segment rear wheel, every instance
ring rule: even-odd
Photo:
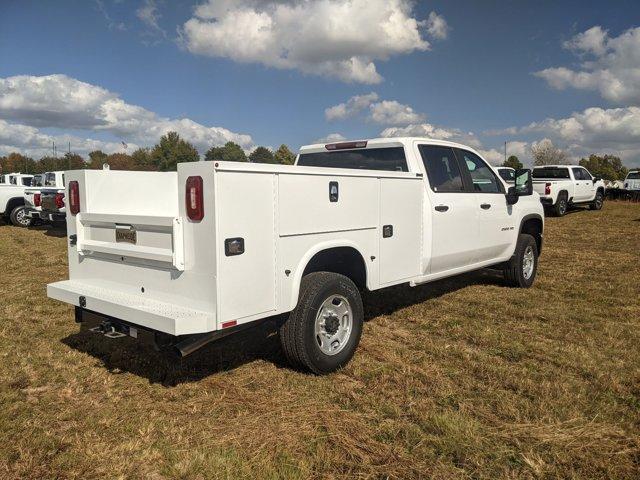
[[[356,286],[348,277],[330,272],[316,272],[308,275],[302,279],[298,304],[280,330],[280,337],[285,355],[292,365],[303,368],[320,375],[332,372],[346,365],[355,353],[361,335],[363,323],[363,309],[361,296]]]
[[[594,201],[588,207],[592,210],[601,210],[604,202],[604,196],[602,192],[598,191],[596,194]]]
[[[516,249],[512,258],[506,265],[504,269],[504,276],[506,281],[510,286],[520,288],[528,288],[533,284],[537,272],[538,254],[538,250],[536,242],[533,236],[526,234],[520,234],[517,242]]]
[[[32,220],[26,214],[26,208],[23,206],[18,206],[12,210],[10,216],[10,220],[13,225],[19,227],[30,227]]]
[[[555,216],[560,217],[564,216],[566,213],[568,205],[568,201],[566,193],[560,193],[557,199],[556,203],[553,207],[553,212]]]

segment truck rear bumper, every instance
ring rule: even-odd
[[[215,324],[215,317],[212,313],[180,306],[160,301],[106,288],[97,282],[66,280],[47,285],[47,295],[51,298],[124,321],[144,328],[169,334],[174,336],[209,332],[214,329],[210,327]]]

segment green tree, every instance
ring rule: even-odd
[[[214,161],[231,161],[246,162],[247,158],[245,152],[239,145],[234,142],[229,141],[222,147],[212,147],[205,153],[205,160]]]
[[[609,180],[622,180],[626,177],[628,170],[622,163],[621,159],[617,156],[606,154],[602,156],[591,154],[588,159],[582,158],[578,164],[584,167],[591,172],[592,175]]]
[[[272,164],[276,163],[273,152],[267,148],[262,146],[258,146],[248,157],[250,162],[255,163],[261,163]]]
[[[517,170],[523,168],[523,164],[519,161],[518,157],[514,155],[512,155],[508,157],[508,158],[502,165],[502,166],[507,167],[509,167]]]
[[[151,160],[156,169],[162,171],[176,171],[178,163],[199,161],[199,155],[196,149],[188,142],[180,138],[177,132],[171,131],[161,137],[160,141],[151,151]]]
[[[152,171],[156,169],[153,163],[150,150],[147,148],[137,148],[131,155],[133,161],[134,169],[142,171]]]
[[[288,147],[286,144],[282,144],[274,154],[274,158],[276,163],[287,165],[293,165],[295,161],[295,156]]]
[[[100,150],[96,150],[89,153],[89,160],[88,164],[90,169],[102,169],[104,163],[108,163],[107,159],[109,155]]]
[[[61,161],[62,170],[72,170],[83,169],[87,167],[87,163],[85,161],[83,157],[78,154],[74,153],[66,153]]]

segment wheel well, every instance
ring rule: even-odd
[[[366,287],[366,268],[364,260],[360,253],[354,247],[336,247],[324,250],[315,254],[307,264],[303,273],[303,277],[310,273],[322,271],[338,273],[346,276],[354,282],[358,288],[363,289]]]
[[[528,234],[534,237],[537,245],[538,253],[540,253],[542,248],[542,239],[543,223],[541,219],[537,217],[533,217],[525,220],[522,224],[520,231],[520,233]]]
[[[11,198],[7,203],[7,207],[5,213],[7,215],[11,214],[14,208],[24,205],[24,198],[16,197],[15,198]]]

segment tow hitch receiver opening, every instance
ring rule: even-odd
[[[137,338],[137,330],[136,328],[108,321],[104,321],[99,325],[89,329],[89,331],[102,334],[106,337],[114,339],[129,336]]]

